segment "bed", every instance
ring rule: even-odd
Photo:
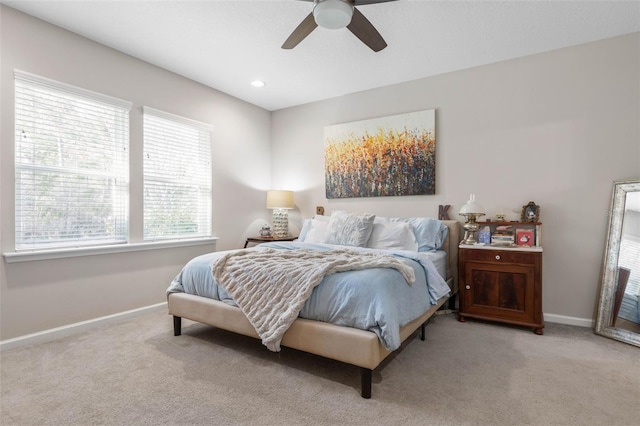
[[[342,212],[335,212],[329,217],[317,217],[305,220],[298,240],[291,242],[262,244],[253,248],[212,253],[197,257],[187,264],[167,289],[168,311],[173,316],[174,336],[181,336],[181,319],[184,318],[262,340],[267,348],[278,350],[282,346],[307,352],[360,367],[361,375],[361,397],[371,398],[372,372],[388,355],[417,330],[421,329],[421,340],[425,339],[425,327],[430,318],[448,301],[452,301],[457,291],[457,249],[460,239],[459,222],[450,220],[442,221],[426,218],[384,218],[346,213],[338,220]],[[222,275],[208,267],[245,256],[262,255],[283,252],[287,254],[320,250],[341,252],[344,244],[347,252],[358,251],[364,256],[392,256],[411,266],[415,276],[430,261],[423,260],[431,256],[439,261],[433,263],[434,267],[421,273],[427,278],[436,270],[446,284],[446,293],[440,288],[434,290],[427,284],[429,301],[417,313],[397,324],[390,320],[385,327],[357,328],[342,320],[331,317],[329,322],[321,315],[315,315],[314,309],[326,303],[317,301],[327,289],[341,288],[339,284],[332,287],[329,281],[345,276],[371,275],[372,270],[338,272],[325,277],[315,286],[300,312],[274,344],[267,344],[263,329],[255,325],[255,316],[244,306],[247,315],[237,306],[233,296],[225,292],[226,287],[214,285],[214,290],[204,290],[201,281],[215,281],[214,276],[221,279]],[[413,250],[397,249],[397,241],[389,242],[384,234],[389,228],[398,229],[412,229],[417,236]],[[422,247],[419,234],[426,229],[417,229],[427,222],[431,234],[426,237],[430,244],[439,246],[438,250]],[[360,228],[359,241],[343,239],[353,238],[353,228],[346,232],[345,222]],[[421,287],[415,283],[401,286],[403,292],[415,292]],[[406,271],[398,275],[399,270],[391,272],[408,280]],[[441,230],[433,242],[433,228]],[[392,276],[379,273],[374,273],[383,277]],[[335,244],[336,235],[341,244]],[[406,309],[399,309],[404,316]],[[385,296],[380,299],[394,299]],[[375,238],[376,243],[369,247]],[[333,235],[333,240],[326,235]]]

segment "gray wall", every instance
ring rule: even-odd
[[[291,229],[295,232],[302,218],[312,216],[316,205],[394,216],[436,216],[439,204],[452,204],[453,217],[472,191],[490,213],[502,208],[518,210],[530,200],[541,206],[544,253],[544,310],[547,320],[587,324],[592,320],[599,282],[612,180],[640,177],[640,34],[635,34],[373,90],[271,113],[0,5],[0,97],[1,118],[0,177],[0,245],[3,252],[13,251],[13,69],[18,69],[134,102],[131,114],[132,178],[131,229],[133,242],[141,241],[141,177],[142,130],[141,107],[145,105],[214,125],[214,234],[220,237],[216,250],[241,247],[247,235],[254,235],[270,214],[264,207],[264,191],[270,187],[296,190],[296,209],[292,213]],[[213,247],[179,248],[20,263],[0,265],[0,340],[162,302],[168,283],[188,259]],[[438,165],[437,195],[370,199],[326,200],[324,195],[323,128],[327,125],[432,108],[436,110]]]
[[[608,217],[608,209],[613,181],[640,176],[640,33],[629,35],[349,95],[329,100],[273,112],[273,183],[295,190],[301,218],[313,215],[316,205],[323,205],[328,213],[334,208],[389,216],[437,216],[439,204],[451,204],[452,218],[462,219],[456,214],[472,192],[478,201],[492,214],[503,208],[517,211],[511,218],[519,217],[520,208],[531,200],[541,206],[543,257],[543,310],[547,320],[588,325],[594,316]],[[323,126],[425,109],[436,109],[437,163],[437,194],[432,196],[397,197],[341,200],[327,200],[324,193]]]
[[[3,253],[14,250],[13,70],[17,69],[133,102],[131,114],[131,228],[132,242],[142,241],[142,106],[144,105],[213,125],[214,166],[213,179],[214,202],[213,215],[213,233],[220,238],[216,245],[218,250],[241,247],[246,235],[255,233],[270,218],[265,206],[265,191],[271,186],[271,167],[262,159],[270,157],[270,112],[249,104],[6,7],[0,5],[1,55],[0,91],[1,122],[0,177],[0,245]],[[0,340],[163,302],[167,285],[189,258],[215,248],[210,245],[8,264],[3,260],[0,267]]]

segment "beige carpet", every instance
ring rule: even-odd
[[[270,352],[258,341],[183,320],[183,336],[173,337],[171,317],[160,311],[83,334],[1,353],[1,402],[0,425],[167,425],[188,424],[231,425],[238,424],[297,425],[636,425],[640,418],[640,349],[595,335],[588,329],[547,323],[544,336],[536,336],[527,329],[477,322],[458,323],[453,315],[437,316],[427,328],[427,342],[413,337],[375,372],[371,400],[359,398],[359,368],[285,348],[278,355]]]

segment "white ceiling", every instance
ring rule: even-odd
[[[330,30],[319,27],[293,50],[280,49],[283,42],[312,9],[313,3],[296,0],[131,1],[127,0],[95,1],[1,1],[9,6],[269,110],[274,110],[383,86],[625,34],[640,31],[640,1],[458,1],[402,0],[359,7],[360,11],[371,21],[388,43],[388,47],[375,54],[346,29]],[[254,79],[264,80],[267,86],[258,90],[249,84]]]

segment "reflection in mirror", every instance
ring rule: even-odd
[[[603,274],[601,291],[595,328],[596,333],[640,347],[640,180],[614,182],[610,214],[609,227],[603,267]]]
[[[614,327],[625,329],[640,334],[640,192],[627,192],[618,261],[618,275],[616,293],[616,303],[618,298],[620,301],[615,304],[614,315],[611,320]]]

